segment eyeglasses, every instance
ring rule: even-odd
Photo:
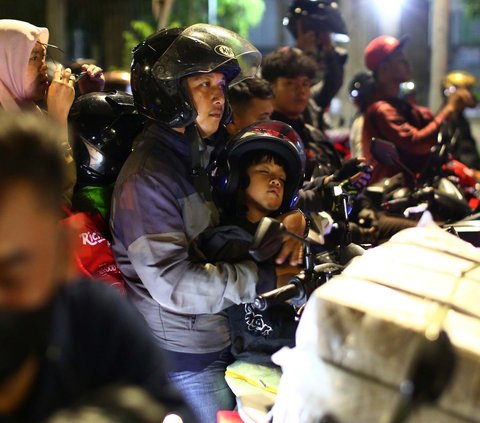
[[[39,43],[42,44],[46,49],[46,61],[52,63],[56,66],[61,63],[54,59],[54,57],[50,54],[49,53],[49,48],[53,49],[65,55],[65,51],[59,47],[53,44],[45,43]],[[87,71],[83,71],[79,73],[73,73],[71,74],[75,77],[74,81],[76,84],[79,80],[88,75]]]

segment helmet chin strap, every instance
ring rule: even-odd
[[[192,123],[185,128],[185,136],[190,143],[191,149],[193,183],[196,189],[204,199],[206,201],[212,201],[212,194],[208,174],[204,166],[202,166],[201,157],[201,149],[203,142],[195,123]]]

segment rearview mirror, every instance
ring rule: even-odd
[[[254,236],[253,242],[249,250],[250,255],[257,261],[260,262],[264,261],[274,256],[281,248],[284,234],[286,230],[283,224],[277,220],[267,217],[261,219]]]
[[[372,138],[370,146],[370,151],[375,160],[381,164],[385,166],[391,166],[396,165],[398,166],[400,162],[400,158],[396,146],[392,143],[388,141],[376,138]]]

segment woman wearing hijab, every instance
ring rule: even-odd
[[[46,55],[49,33],[48,28],[38,27],[23,21],[8,19],[0,19],[0,109],[11,111],[16,111],[36,109],[41,110],[35,102],[44,100],[47,107],[48,116],[57,123],[64,132],[65,157],[68,165],[70,178],[64,192],[69,201],[75,184],[75,168],[68,139],[68,113],[73,102],[75,93],[74,88],[75,78],[70,69],[57,65],[53,75],[53,79],[49,85],[47,72]],[[88,77],[82,78],[83,92],[103,89],[104,83],[104,77],[101,69],[92,65],[84,65],[82,69]]]

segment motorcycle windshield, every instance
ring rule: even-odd
[[[207,24],[195,24],[185,29],[168,48],[155,64],[152,71],[155,77],[161,80],[173,80],[197,73],[207,73],[216,70],[223,72],[229,85],[235,84],[247,78],[253,77],[257,72],[261,62],[261,53],[247,40],[234,32],[218,26]]]

